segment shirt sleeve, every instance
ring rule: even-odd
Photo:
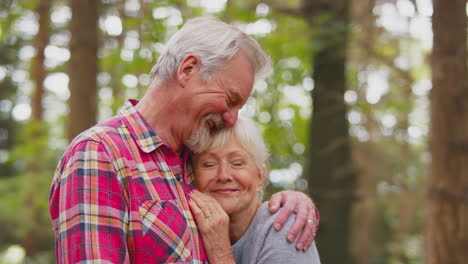
[[[77,144],[60,162],[51,188],[50,200],[51,215],[56,235],[56,253],[57,263],[130,263],[126,238],[127,234],[129,217],[122,184],[118,179],[111,160],[105,148],[101,143],[93,141],[84,141]]]
[[[320,259],[314,242],[310,248],[306,252],[296,250],[295,243],[290,243],[286,240],[287,234],[294,222],[295,217],[290,216],[281,230],[277,231],[270,227],[267,232],[265,238],[263,245],[258,255],[256,264],[278,264],[282,263],[313,264],[320,264]]]

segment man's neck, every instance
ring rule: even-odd
[[[166,144],[170,146],[176,151],[181,151],[183,144],[183,136],[180,132],[175,130],[174,127],[180,127],[180,124],[175,124],[175,120],[179,120],[174,110],[174,106],[177,105],[177,95],[174,87],[165,87],[170,84],[162,84],[158,87],[153,87],[153,83],[148,89],[145,95],[138,103],[136,107],[143,117],[157,134],[160,139]],[[167,91],[171,91],[170,95]]]

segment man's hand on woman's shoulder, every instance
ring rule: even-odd
[[[318,228],[319,220],[319,213],[313,201],[305,194],[301,192],[291,191],[284,191],[276,193],[272,196],[269,202],[269,207],[270,213],[274,213],[281,208],[280,213],[274,223],[274,227],[276,230],[280,230],[291,214],[296,212],[296,219],[292,227],[288,233],[287,240],[292,243],[300,233],[301,234],[296,243],[296,248],[299,250],[307,250],[312,244],[315,238],[315,235]]]

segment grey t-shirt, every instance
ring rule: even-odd
[[[295,243],[290,243],[286,240],[287,232],[294,223],[295,217],[290,217],[280,231],[276,231],[272,226],[275,219],[279,212],[272,215],[268,210],[268,203],[266,202],[260,206],[247,230],[243,235],[232,247],[233,254],[236,262],[244,264],[251,263],[263,263],[267,264],[282,263],[300,263],[320,264],[319,256],[316,248],[315,243],[305,252],[296,250]]]

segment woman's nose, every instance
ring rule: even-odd
[[[227,164],[222,164],[220,167],[218,174],[218,180],[222,182],[226,182],[232,180],[232,171]]]

